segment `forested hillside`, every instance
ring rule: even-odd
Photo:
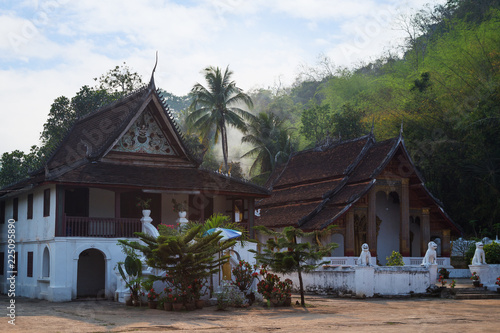
[[[300,148],[314,145],[328,134],[333,138],[349,138],[368,133],[373,120],[377,141],[397,135],[403,122],[405,141],[416,164],[423,174],[432,193],[442,201],[448,213],[473,236],[494,236],[500,227],[500,1],[465,1],[450,1],[444,6],[423,10],[405,22],[405,26],[412,25],[411,31],[422,31],[420,36],[409,34],[403,56],[388,55],[353,69],[337,68],[325,58],[314,68],[306,69],[302,76],[307,80],[299,81],[292,87],[278,91],[258,111],[271,112],[287,120],[296,130],[294,134]],[[267,91],[255,92],[254,99],[262,100]]]

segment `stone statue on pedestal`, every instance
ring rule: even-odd
[[[366,243],[364,243],[361,248],[362,250],[359,258],[357,264],[359,266],[370,266],[371,257],[371,253],[370,253],[368,244]]]
[[[436,264],[437,253],[436,251],[437,247],[438,247],[436,243],[432,241],[431,240],[428,244],[428,248],[422,262],[421,266],[429,267],[430,265],[435,264]]]
[[[486,265],[485,257],[485,253],[483,249],[483,243],[481,242],[476,242],[476,248],[472,261],[472,265]]]

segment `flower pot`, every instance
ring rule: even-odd
[[[500,287],[497,287],[497,293],[500,293]]]
[[[158,304],[158,302],[156,301],[148,301],[148,307],[151,309],[156,309]]]
[[[127,298],[125,302],[126,306],[131,306],[133,305],[133,301],[132,298],[128,297],[130,298]]]
[[[272,298],[271,297],[270,302],[272,305],[272,306],[276,307],[280,305],[278,299],[274,298]]]
[[[474,280],[473,283],[474,287],[479,287],[480,285],[480,284],[479,280]]]
[[[151,213],[151,210],[147,209],[143,209],[145,210],[142,210],[143,217],[149,217]]]
[[[197,309],[202,309],[204,307],[205,301],[200,299],[195,301],[195,305]]]
[[[173,306],[172,306],[173,304],[169,302],[165,302],[163,305],[165,311],[171,311],[173,310]]]
[[[180,211],[178,212],[179,218],[186,218],[187,212],[185,211]]]
[[[174,311],[182,311],[184,308],[184,304],[182,303],[172,303],[173,312]]]
[[[191,301],[193,302],[188,302],[184,304],[185,307],[187,311],[192,311],[196,309],[196,306],[195,301]]]
[[[252,305],[255,301],[255,294],[252,292],[250,292],[250,293],[246,295],[246,297],[248,300],[249,305]]]
[[[284,302],[283,305],[283,306],[287,307],[291,306],[291,297],[287,297]]]

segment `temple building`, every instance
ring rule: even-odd
[[[232,216],[235,221],[249,226],[253,225],[254,201],[270,195],[266,189],[232,177],[200,168],[200,162],[190,153],[172,116],[151,79],[150,85],[78,119],[69,132],[41,169],[34,172],[29,178],[0,189],[0,233],[5,236],[0,239],[0,292],[6,293],[8,286],[7,276],[16,273],[16,296],[47,299],[53,301],[68,301],[80,297],[113,296],[117,286],[116,264],[125,257],[117,243],[118,238],[135,238],[134,232],[145,230],[138,200],[149,201],[153,226],[161,223],[175,227],[180,215],[174,208],[173,199],[188,206],[187,212],[189,220],[204,220],[216,212]],[[15,264],[11,265],[7,233],[12,227],[11,219],[15,220]]]
[[[438,263],[449,266],[450,249],[450,239],[461,235],[462,231],[445,212],[440,203],[425,186],[423,178],[415,167],[405,147],[402,131],[398,137],[380,142],[376,142],[373,132],[368,135],[355,139],[330,143],[311,149],[292,154],[287,163],[276,169],[267,184],[272,196],[263,199],[256,204],[261,213],[254,223],[275,229],[291,226],[299,227],[305,231],[321,230],[331,225],[336,225],[332,235],[321,242],[337,242],[340,246],[332,253],[332,257],[344,258],[338,263],[349,263],[349,259],[359,256],[362,243],[368,243],[372,256],[382,265],[386,263],[386,258],[396,251],[401,253],[407,264],[419,264],[427,249],[429,241],[433,240],[439,245],[438,256],[443,257]]]

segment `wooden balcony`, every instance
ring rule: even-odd
[[[89,217],[82,217],[68,216],[64,215],[62,220],[63,228],[63,234],[56,235],[60,237],[88,237],[111,238],[135,238],[134,232],[140,232],[142,229],[142,225],[140,220],[135,218],[111,218]]]

